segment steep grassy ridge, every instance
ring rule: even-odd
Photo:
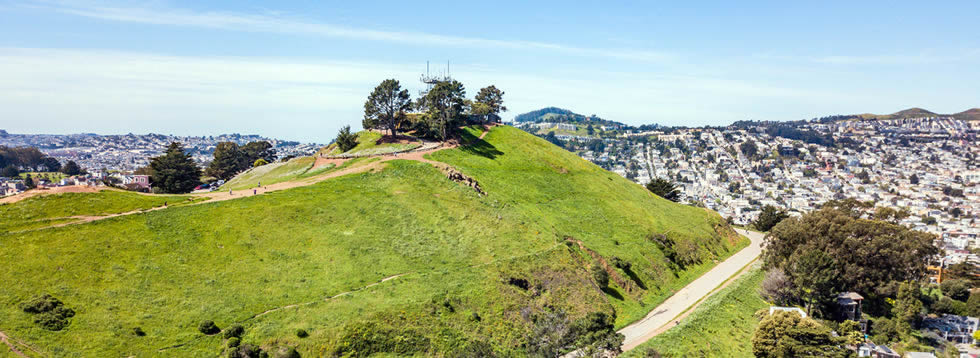
[[[468,146],[434,153],[431,158],[451,164],[480,182],[487,196],[452,181],[430,164],[401,160],[389,161],[383,170],[338,177],[313,185],[232,200],[187,206],[20,234],[0,234],[0,283],[0,330],[55,356],[213,356],[224,351],[222,337],[199,334],[197,327],[202,320],[214,320],[221,328],[240,322],[247,329],[242,341],[270,349],[275,346],[295,347],[305,356],[391,352],[406,354],[446,354],[470,347],[488,347],[500,353],[522,354],[535,316],[559,310],[575,320],[590,312],[619,313],[619,324],[637,317],[673,288],[743,244],[715,213],[662,200],[634,184],[528,134],[509,127],[495,127],[483,141],[467,131]],[[63,331],[42,330],[17,304],[47,292],[78,312]],[[680,268],[669,262],[647,237],[654,234],[692,245],[703,263]],[[632,264],[631,270],[609,269],[622,280],[604,292],[597,289],[588,267],[615,256]],[[309,331],[309,337],[298,338],[297,329]],[[140,327],[147,335],[133,335],[133,327]]]

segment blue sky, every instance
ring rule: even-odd
[[[423,87],[417,80],[430,60],[433,72],[443,71],[449,59],[451,74],[466,85],[469,96],[490,83],[506,91],[507,117],[546,106],[557,106],[631,124],[720,125],[743,119],[790,120],[845,113],[889,113],[915,106],[946,114],[980,106],[980,2],[844,2],[662,3],[478,2],[265,2],[251,1],[183,2],[6,1],[0,0],[0,127],[14,133],[164,133],[198,135],[239,132],[306,141],[328,142],[342,125],[360,126],[365,97],[380,80],[394,77],[415,94]]]

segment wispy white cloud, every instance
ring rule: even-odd
[[[406,44],[464,48],[482,48],[553,51],[571,55],[651,62],[674,60],[677,56],[668,53],[648,50],[582,47],[556,43],[521,40],[507,40],[454,36],[421,32],[389,31],[350,27],[306,20],[271,11],[259,14],[210,11],[198,11],[154,5],[140,7],[95,5],[84,2],[45,1],[36,3],[37,7],[78,16],[114,21],[148,24],[210,28],[237,31],[274,33],[388,42]]]

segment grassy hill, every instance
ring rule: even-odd
[[[962,120],[971,121],[980,120],[980,108],[975,108],[954,114],[939,114],[920,108],[915,107],[885,115],[881,115],[868,113],[856,115],[853,116],[864,120],[887,119],[885,120],[895,119],[918,118],[931,117],[951,117]]]
[[[676,327],[672,328],[630,351],[623,357],[642,357],[650,349],[654,349],[666,357],[697,357],[714,356],[737,357],[753,357],[751,342],[752,335],[760,322],[754,317],[755,312],[769,306],[757,293],[765,273],[756,267],[719,292],[710,297],[704,302],[687,318]]]
[[[185,195],[145,195],[139,193],[108,189],[97,193],[65,193],[49,195],[38,195],[13,204],[0,204],[0,215],[3,219],[0,223],[0,234],[10,232],[29,230],[75,221],[81,216],[101,216],[160,207],[166,204],[170,206],[177,206],[199,201],[203,199]]]
[[[748,243],[733,232],[717,214],[657,198],[639,186],[544,141],[512,127],[496,127],[481,141],[475,128],[464,132],[465,146],[428,155],[430,159],[446,163],[479,182],[486,195],[452,181],[429,163],[393,159],[384,169],[334,178],[308,186],[231,200],[170,208],[63,227],[0,235],[0,283],[0,331],[35,348],[43,356],[214,356],[226,350],[222,335],[204,335],[196,329],[203,320],[212,320],[222,329],[238,323],[246,329],[241,341],[266,348],[295,347],[303,356],[346,355],[361,356],[379,352],[406,354],[448,354],[466,349],[489,349],[504,354],[523,354],[536,318],[557,311],[575,320],[591,312],[615,313],[617,327],[639,318],[677,288]],[[43,330],[19,305],[41,294],[51,294],[77,313],[62,331]],[[613,278],[607,290],[597,288],[589,268],[600,262],[629,262],[629,270],[606,266]],[[655,240],[672,240],[672,248],[691,260],[685,265],[669,261]],[[6,210],[18,210],[27,201],[10,205]],[[308,337],[297,336],[299,328],[308,332]],[[133,334],[137,326],[146,335]]]

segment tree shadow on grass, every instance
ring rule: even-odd
[[[631,268],[628,268],[623,270],[630,278],[633,281],[643,290],[647,290],[647,287],[638,276],[635,272],[632,271]]]
[[[488,159],[493,159],[500,155],[504,154],[491,144],[467,131],[462,131],[460,134],[462,144],[459,149],[467,153],[484,157]]]
[[[602,291],[608,295],[621,301],[625,299],[624,298],[618,291],[614,289],[609,287],[604,287],[606,288],[602,288]]]

